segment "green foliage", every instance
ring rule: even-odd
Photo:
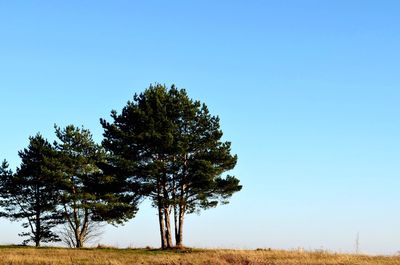
[[[63,129],[56,126],[56,135],[58,139],[54,144],[58,154],[58,167],[56,171],[61,207],[67,226],[67,230],[63,233],[65,241],[72,246],[77,247],[82,247],[92,236],[97,235],[96,227],[95,223],[103,221],[118,222],[122,219],[126,218],[126,212],[134,212],[129,210],[135,206],[130,204],[127,208],[121,199],[111,192],[106,188],[112,185],[112,181],[108,176],[104,175],[99,165],[104,164],[106,154],[102,148],[93,141],[92,136],[89,130],[70,125]]]
[[[55,126],[57,140],[52,145],[39,134],[30,138],[29,147],[19,152],[22,162],[15,175],[9,168],[5,160],[0,166],[0,196],[1,216],[15,220],[25,220],[22,227],[30,229],[21,234],[38,245],[42,242],[59,241],[60,237],[53,232],[55,225],[64,224],[67,228],[61,235],[71,246],[80,247],[92,236],[96,235],[96,223],[105,222],[120,224],[134,217],[139,203],[143,198],[150,198],[158,211],[162,245],[168,248],[172,246],[170,217],[173,211],[175,230],[175,238],[178,246],[182,246],[182,234],[184,215],[226,203],[233,194],[242,188],[238,179],[225,173],[233,169],[237,162],[237,156],[231,154],[231,143],[223,141],[218,117],[211,115],[206,105],[189,98],[185,90],[156,84],[139,94],[135,94],[119,114],[115,111],[111,111],[112,123],[101,118],[100,122],[104,129],[104,139],[101,146],[95,143],[89,130],[69,125],[63,129]]]
[[[211,115],[206,105],[189,98],[185,90],[180,90],[173,86],[169,89],[162,85],[157,85],[147,88],[143,93],[134,96],[133,101],[129,101],[119,114],[115,111],[111,111],[112,124],[101,118],[101,123],[105,131],[104,135],[103,146],[110,154],[109,163],[121,185],[128,192],[137,193],[152,198],[155,206],[164,209],[164,215],[168,214],[171,207],[178,207],[183,214],[214,207],[220,202],[227,203],[227,199],[235,192],[240,190],[239,180],[232,176],[222,177],[223,173],[234,168],[238,156],[230,154],[230,142],[221,142],[222,134],[219,124],[219,118]]]
[[[91,192],[93,188],[91,185],[97,182],[96,178],[101,172],[96,163],[101,159],[101,155],[100,148],[95,144],[89,131],[84,129],[80,129],[70,124],[63,130],[56,126],[56,135],[60,141],[54,143],[58,156],[57,181],[59,190],[61,195],[60,200],[68,209],[75,207],[84,211],[94,207],[96,196]],[[71,216],[73,211],[68,212],[68,216]]]
[[[230,142],[221,142],[222,132],[219,128],[219,118],[210,115],[206,106],[190,99],[184,90],[179,90],[173,86],[168,90],[162,85],[152,86],[140,95],[135,95],[133,101],[129,101],[120,114],[113,110],[111,114],[114,122],[109,123],[101,118],[101,123],[105,130],[103,145],[112,155],[112,163],[120,175],[125,175],[130,183],[140,183],[144,192],[151,193],[155,185],[154,180],[166,173],[169,180],[175,180],[181,185],[187,185],[186,191],[190,195],[187,199],[188,209],[205,208],[216,205],[217,199],[226,199],[241,188],[237,179],[233,177],[222,178],[221,174],[235,166],[238,157],[230,155]]]
[[[50,143],[39,134],[34,137],[29,137],[30,142],[28,147],[18,153],[22,162],[15,175],[8,168],[8,163],[4,161],[0,170],[0,190],[1,196],[0,205],[2,209],[1,215],[12,220],[24,220],[22,226],[28,230],[19,235],[29,237],[24,242],[34,241],[37,246],[42,242],[46,242],[59,241],[59,237],[51,230],[61,221],[60,217],[55,210],[57,203],[57,198],[56,187],[49,173],[53,164],[49,163],[55,157],[55,152]]]
[[[80,247],[91,238],[97,235],[98,222],[121,223],[133,217],[137,210],[135,199],[130,198],[126,201],[127,196],[117,193],[115,187],[119,187],[111,176],[106,174],[100,169],[100,165],[106,165],[105,161],[106,155],[105,151],[93,141],[90,131],[70,125],[63,129],[56,126],[56,135],[58,140],[52,145],[39,134],[34,137],[30,137],[30,145],[19,153],[22,163],[15,174],[10,170],[7,162],[3,161],[0,168],[0,205],[2,209],[0,216],[14,220],[24,220],[22,226],[28,230],[23,232],[19,235],[28,237],[24,244],[33,241],[38,246],[43,242],[59,241],[62,239],[75,247]],[[56,234],[53,229],[59,224],[65,224],[66,229]]]

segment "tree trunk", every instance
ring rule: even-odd
[[[34,234],[35,240],[35,245],[36,247],[40,247],[41,231],[40,214],[40,213],[38,210],[36,213],[36,222],[35,227],[36,225],[36,230]]]
[[[172,248],[173,244],[172,241],[172,237],[170,221],[170,208],[169,203],[170,205],[170,200],[167,188],[167,173],[165,168],[164,167],[164,172],[162,177],[162,181],[160,187],[160,198],[162,197],[160,206],[161,205],[163,208],[163,213],[165,225],[165,247],[168,248]]]
[[[178,225],[178,212],[176,204],[175,203],[173,207],[174,215],[174,232],[175,242],[177,242],[178,234],[179,234],[178,230],[179,232]]]
[[[89,223],[89,212],[88,208],[85,207],[84,210],[84,217],[83,224],[82,224],[80,233],[78,234],[79,238],[79,240],[77,240],[77,248],[80,248],[84,247],[84,244],[86,239]],[[85,204],[88,202],[84,201],[84,205]],[[79,247],[78,246],[79,244]]]
[[[166,240],[167,248],[172,248],[173,245],[172,240],[171,226],[170,221],[170,211],[168,207],[166,207],[164,208],[165,220],[165,224]]]
[[[164,224],[164,217],[161,203],[161,199],[159,197],[158,199],[158,210],[159,222],[160,230],[161,244],[161,248],[164,249],[166,248],[166,238]]]
[[[157,204],[159,220],[160,235],[161,243],[161,249],[165,249],[166,247],[166,240],[164,224],[163,205],[162,201],[161,192],[161,182],[159,176],[157,179],[157,195],[156,200],[157,198]]]
[[[83,247],[83,243],[81,239],[82,238],[78,238],[76,244],[76,248],[82,248]]]
[[[80,231],[79,227],[76,227],[74,232],[75,236],[75,245],[76,243],[75,247],[77,248],[81,248],[82,244],[80,236]]]
[[[84,246],[86,230],[87,230],[84,226],[78,234],[76,238],[76,248],[83,248]]]
[[[176,200],[177,199],[176,194],[176,184],[175,177],[177,176],[173,176],[172,187],[172,191],[173,209],[172,207],[174,218],[174,233],[175,243],[178,235],[178,214]],[[174,160],[175,162],[175,158],[174,156]]]
[[[72,227],[74,231],[75,241],[75,246],[76,248],[80,248],[82,247],[82,243],[80,235],[80,220],[78,212],[78,207],[76,199],[74,199],[73,202],[72,206],[73,210],[73,218],[74,226]],[[76,189],[74,185],[72,187],[72,194],[76,195]],[[73,178],[70,179],[73,181]]]
[[[40,247],[41,233],[42,235],[41,226],[41,222],[40,217],[41,213],[40,202],[40,194],[39,187],[40,186],[36,185],[35,196],[35,218],[36,216],[35,225],[35,231],[34,235],[35,239],[35,245],[36,247]]]
[[[178,227],[178,231],[176,237],[176,247],[180,248],[183,247],[183,233],[184,217],[186,210],[185,194],[186,194],[187,187],[183,181],[179,186],[180,191],[179,198],[180,196],[179,207],[179,214]],[[187,176],[188,168],[188,158],[186,154],[185,153],[184,160],[184,168],[185,176]]]
[[[179,223],[178,234],[176,238],[176,246],[179,247],[183,247],[183,228],[184,220],[185,208],[182,204],[179,208]]]

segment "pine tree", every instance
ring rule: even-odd
[[[56,171],[58,176],[57,183],[60,196],[60,210],[63,214],[65,218],[66,228],[63,232],[63,240],[72,247],[80,248],[91,239],[99,235],[99,224],[104,221],[113,222],[120,222],[128,217],[132,218],[136,210],[136,203],[124,203],[124,198],[112,193],[112,184],[109,177],[103,173],[99,166],[105,161],[105,153],[100,146],[95,143],[89,130],[70,125],[62,129],[56,126],[56,135],[58,139],[54,144],[58,154],[58,167]]]
[[[57,234],[53,233],[53,228],[61,222],[61,216],[58,215],[56,210],[57,200],[57,190],[50,173],[55,152],[50,143],[39,134],[34,137],[29,137],[30,142],[28,147],[18,153],[22,162],[15,175],[9,169],[6,161],[3,162],[0,172],[1,177],[0,182],[0,194],[1,196],[0,205],[2,209],[1,215],[14,221],[23,220],[22,226],[29,230],[19,234],[28,238],[24,240],[24,244],[33,241],[38,248],[42,242],[52,242],[60,240]]]
[[[221,142],[222,132],[219,127],[219,118],[210,115],[206,105],[190,99],[185,90],[179,90],[173,85],[169,90],[163,85],[151,86],[139,95],[134,96],[133,101],[129,101],[120,114],[115,111],[111,113],[113,124],[101,119],[101,123],[105,131],[104,135],[103,146],[110,154],[110,163],[121,186],[134,188],[133,193],[138,193],[151,199],[158,210],[161,244],[162,248],[172,248],[172,235],[174,234],[177,246],[182,246],[183,238],[183,226],[185,214],[216,206],[220,202],[227,203],[227,199],[235,192],[240,190],[239,180],[232,176],[222,177],[223,173],[234,168],[238,157],[230,154],[230,142]],[[172,234],[170,218],[173,211],[175,232]]]

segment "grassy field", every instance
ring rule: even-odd
[[[25,264],[30,265],[50,265],[54,264],[67,265],[89,264],[96,265],[148,264],[162,265],[175,264],[190,264],[194,265],[201,264],[219,265],[230,264],[274,264],[278,265],[297,264],[301,265],[334,264],[340,265],[349,264],[361,265],[380,264],[400,264],[400,257],[372,256],[355,255],[331,254],[320,252],[307,252],[263,250],[198,250],[200,249],[181,251],[165,251],[141,249],[85,249],[79,250],[73,249],[51,248],[42,248],[38,249],[26,247],[0,247],[0,264],[15,265]]]

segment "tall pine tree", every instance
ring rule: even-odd
[[[227,203],[227,199],[235,192],[240,190],[239,180],[232,176],[223,177],[224,172],[233,169],[238,158],[230,153],[230,142],[221,142],[222,132],[219,127],[219,121],[218,117],[211,116],[206,106],[198,101],[194,101],[189,98],[185,90],[178,90],[174,85],[169,89],[161,85],[151,86],[139,95],[135,95],[133,101],[129,101],[120,114],[115,111],[111,112],[112,124],[101,118],[101,123],[105,131],[103,145],[110,154],[109,167],[116,172],[115,176],[123,187],[133,187],[135,192],[150,198],[158,211],[161,242],[162,248],[172,248],[172,236],[175,235],[176,246],[183,246],[183,227],[185,214],[215,206],[220,202]],[[171,227],[171,217],[172,213],[174,217],[174,234]]]
[[[38,248],[42,242],[52,242],[60,240],[58,236],[53,232],[53,228],[61,222],[61,216],[57,214],[56,207],[58,202],[57,189],[53,181],[51,173],[55,155],[55,151],[49,142],[43,138],[39,133],[34,137],[30,137],[29,146],[18,153],[22,162],[15,175],[8,168],[8,164],[3,162],[0,172],[0,193],[1,197],[0,202],[2,209],[1,215],[12,220],[23,220],[22,227],[28,229],[19,235],[29,237],[24,241],[24,245],[32,240]]]
[[[65,218],[66,229],[63,232],[63,240],[72,247],[80,248],[92,238],[98,235],[99,231],[99,223],[105,221],[117,223],[128,218],[132,218],[136,212],[136,204],[134,200],[129,203],[124,203],[124,197],[112,192],[114,185],[109,176],[105,175],[100,167],[105,161],[105,153],[100,146],[95,143],[89,130],[70,125],[62,129],[56,126],[56,135],[59,140],[54,143],[58,156],[58,167],[56,171],[58,188],[60,196],[60,210]]]

